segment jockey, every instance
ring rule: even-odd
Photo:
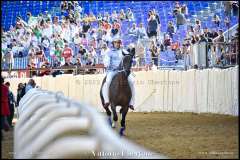
[[[105,84],[103,86],[102,90],[104,101],[105,101],[104,108],[108,107],[110,103],[109,102],[109,88],[112,80],[114,76],[115,76],[119,69],[119,66],[123,58],[123,54],[127,53],[127,51],[125,51],[120,48],[121,46],[121,39],[117,38],[116,38],[112,40],[113,48],[113,49],[106,53],[106,54],[104,57],[104,65],[107,69],[107,75]],[[130,109],[134,110],[135,91],[133,79],[132,75],[130,74],[128,77],[128,81],[131,89],[132,95],[129,106]]]

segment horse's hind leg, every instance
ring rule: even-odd
[[[125,128],[126,130],[125,119],[128,111],[128,107],[125,107],[121,109],[122,111],[122,115],[121,126],[120,133],[119,131],[120,136],[123,136],[124,134]]]
[[[113,114],[113,119],[114,123],[113,121],[112,126],[113,128],[117,127],[115,126],[117,121],[118,121],[118,118],[116,110],[116,106],[115,105],[111,105],[111,109]]]

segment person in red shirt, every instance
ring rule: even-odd
[[[65,44],[65,47],[61,55],[65,60],[65,63],[70,63],[71,59],[73,55],[73,51],[72,50],[68,45],[69,44]]]
[[[7,86],[4,84],[4,80],[1,76],[1,131],[3,128],[6,132],[7,131],[11,128],[10,127],[7,120],[7,116],[11,115],[10,114],[10,111],[8,101],[9,90]]]

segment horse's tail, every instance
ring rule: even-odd
[[[103,96],[102,91],[103,86],[106,80],[106,76],[103,80],[100,91],[100,96],[103,107],[105,103],[104,100]]]

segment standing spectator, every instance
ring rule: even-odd
[[[9,70],[12,70],[14,62],[13,52],[10,50],[12,49],[8,49],[7,53],[6,54],[6,60],[7,66]]]
[[[201,34],[202,33],[201,28],[201,24],[200,20],[196,20],[195,22],[194,31],[195,34]]]
[[[227,17],[231,16],[232,2],[230,1],[223,1],[224,9],[225,16]]]
[[[181,8],[181,13],[184,14],[185,17],[188,17],[188,9],[186,5],[187,4],[183,4]]]
[[[8,122],[11,128],[13,126],[12,123],[12,122],[14,115],[14,107],[16,103],[15,98],[12,92],[11,90],[10,92],[10,84],[11,83],[7,82],[4,84],[8,87],[9,93],[8,98],[8,102],[9,106],[10,114],[8,117]]]
[[[180,13],[179,10],[175,10],[174,12],[175,18],[176,16],[176,21],[177,29],[180,29],[180,26],[185,26],[186,22],[187,22],[185,17],[184,14]]]
[[[228,17],[227,16],[224,20],[225,25],[228,30],[230,27],[230,21]]]
[[[27,15],[28,19],[29,17],[28,22],[28,26],[31,27],[36,25],[37,23],[37,17],[32,16],[31,12],[28,12]]]
[[[69,44],[65,44],[65,47],[61,55],[64,59],[65,61],[65,63],[70,63],[71,60],[73,55],[72,50],[68,45]]]
[[[34,80],[32,79],[30,79],[25,88],[25,94],[31,89],[35,88],[36,84]]]
[[[220,25],[221,20],[217,14],[214,14],[213,19],[212,20],[215,26],[217,27],[221,26]]]
[[[20,83],[18,84],[17,93],[17,98],[16,107],[20,106],[19,105],[19,103],[21,99],[25,94],[25,90],[26,84]]]
[[[153,61],[155,66],[158,66],[158,60],[159,50],[154,41],[153,40],[150,46],[150,49],[152,60]]]
[[[8,101],[8,96],[9,92],[8,87],[4,84],[4,80],[1,75],[1,130],[4,129],[6,131],[8,131],[10,127],[8,122],[7,118],[10,114],[10,111]]]
[[[103,43],[100,54],[100,59],[99,57],[100,60],[98,61],[102,64],[103,64],[103,60],[105,56],[110,50],[107,45],[106,43]]]
[[[226,41],[225,40],[223,33],[223,30],[220,29],[219,31],[219,35],[216,39],[215,41],[217,44],[216,43],[216,48],[217,62],[219,65],[222,55],[222,51],[224,47],[224,44],[222,44]]]
[[[232,8],[233,16],[234,16],[238,17],[239,15],[239,2],[237,1],[232,3]]]
[[[158,23],[154,15],[152,15],[151,14],[150,19],[148,23],[147,32],[149,38],[155,37],[156,38],[157,37],[157,33]]]

